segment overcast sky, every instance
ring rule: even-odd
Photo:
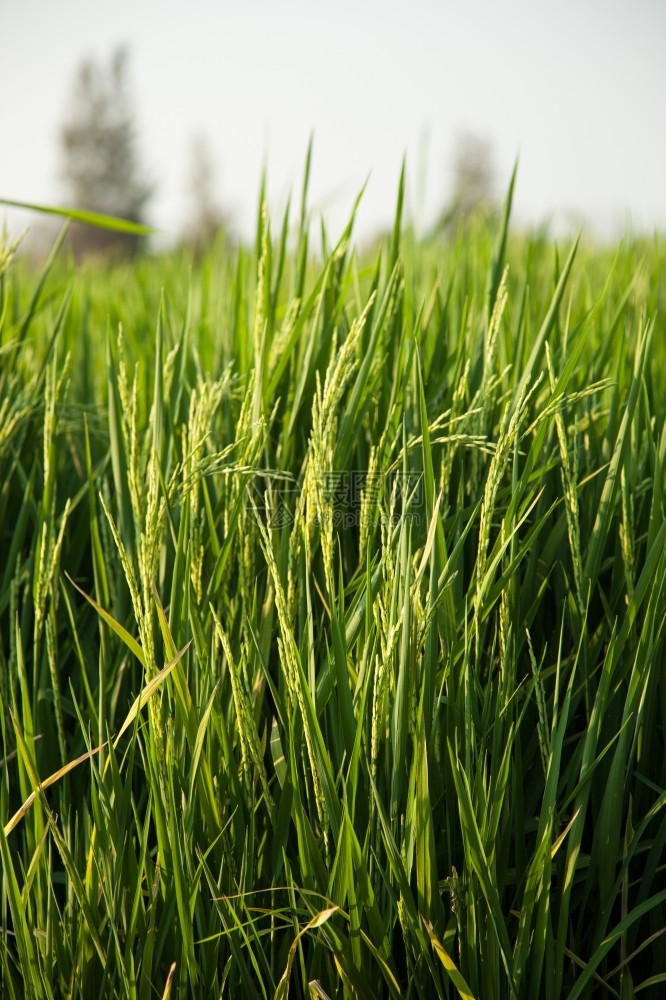
[[[54,203],[65,200],[59,176],[58,135],[80,61],[90,56],[108,61],[116,45],[127,44],[142,160],[156,187],[149,220],[168,235],[176,235],[187,218],[189,164],[194,136],[205,135],[214,160],[218,199],[231,210],[238,230],[252,232],[262,167],[267,162],[271,208],[277,213],[300,183],[309,135],[315,133],[310,204],[325,211],[335,236],[364,181],[370,177],[358,222],[361,236],[390,223],[403,154],[407,157],[409,211],[418,224],[428,224],[451,191],[451,164],[457,134],[467,130],[492,142],[499,194],[505,189],[516,156],[519,162],[514,218],[521,222],[585,220],[587,230],[613,238],[627,229],[666,229],[666,0],[562,0],[558,3],[521,0],[439,0],[337,0],[328,3],[300,0],[187,0],[0,0],[0,197]],[[12,212],[8,217],[12,230],[27,219]]]

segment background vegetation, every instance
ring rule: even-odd
[[[262,198],[254,250],[211,250],[194,262],[186,253],[74,270],[57,245],[41,276],[4,251],[0,271],[0,695],[2,699],[0,992],[3,997],[476,997],[659,997],[664,983],[666,792],[664,641],[666,598],[664,311],[660,240],[623,246],[613,253],[508,234],[510,191],[503,218],[484,226],[468,219],[455,244],[419,244],[401,226],[402,184],[393,233],[370,260],[356,254],[349,230],[316,261],[310,252],[305,190],[297,220],[271,233]]]

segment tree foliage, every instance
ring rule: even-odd
[[[143,222],[146,206],[152,193],[152,185],[148,183],[139,159],[135,120],[128,85],[129,52],[124,46],[113,53],[108,66],[89,58],[81,64],[75,82],[70,107],[60,133],[63,164],[63,177],[69,198],[75,207],[121,217],[136,222]],[[82,252],[116,250],[126,253],[137,250],[137,237],[79,228],[74,235],[76,249]]]
[[[189,177],[189,214],[183,234],[183,242],[191,247],[197,255],[202,254],[215,240],[222,231],[227,237],[230,226],[229,214],[221,208],[215,194],[215,169],[208,142],[203,135],[198,135],[193,139],[190,154]]]
[[[457,228],[460,223],[479,215],[490,216],[497,207],[494,190],[495,186],[495,172],[492,145],[487,137],[465,130],[457,136],[452,159],[452,193],[437,221],[435,231],[442,232]]]

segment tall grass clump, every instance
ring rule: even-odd
[[[353,247],[352,221],[334,246],[322,232],[323,258],[311,253],[306,173],[299,219],[274,231],[261,198],[255,247],[213,251],[194,263],[183,253],[75,271],[58,246],[37,276],[6,247],[0,260],[0,683],[2,852],[0,994],[8,998],[478,998],[658,997],[666,984],[666,685],[664,677],[666,602],[666,339],[660,239],[606,250],[509,233],[512,184],[499,228],[463,232],[456,245],[418,242],[402,222],[402,180],[392,235],[369,257]]]

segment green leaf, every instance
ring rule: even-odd
[[[76,222],[95,227],[118,232],[137,235],[150,235],[156,231],[145,225],[117,217],[90,211],[60,207],[48,206],[0,198],[0,204],[10,207],[61,217]]]

